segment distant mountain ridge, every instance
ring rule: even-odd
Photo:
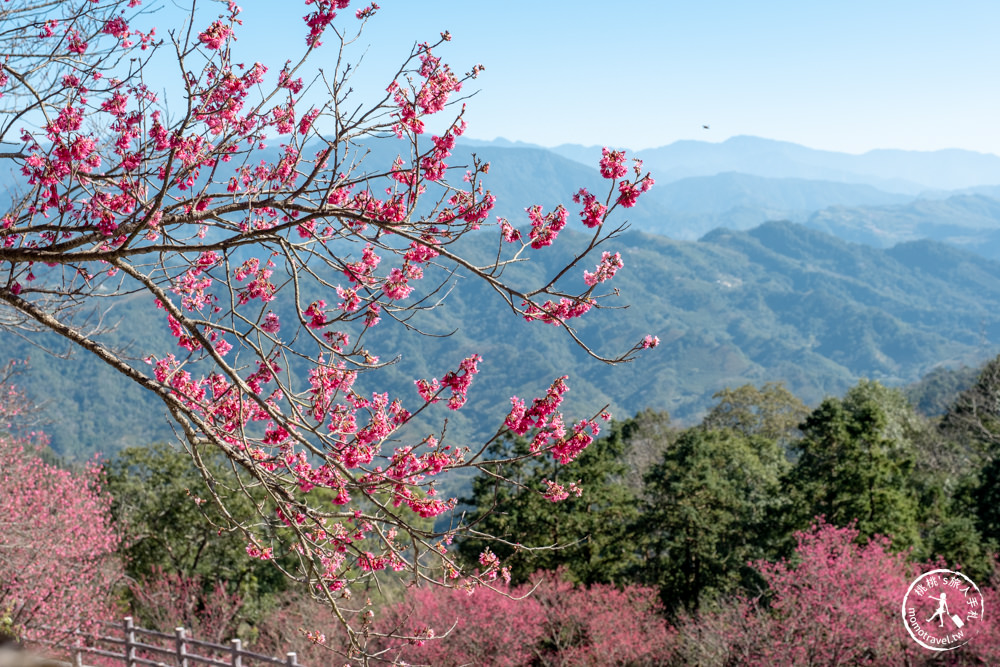
[[[663,183],[654,171],[657,185],[641,199],[635,208],[623,212],[636,229],[688,240],[693,240],[720,225],[748,228],[772,219],[805,220],[812,212],[831,206],[856,206],[902,204],[913,201],[914,196],[882,191],[870,185],[810,180],[798,178],[769,178],[734,172],[726,172],[714,176],[694,177]],[[559,203],[568,204],[571,196],[582,186],[602,196],[609,184],[598,174],[599,149],[589,164],[576,162],[548,150],[522,144],[515,147],[498,145],[460,144],[456,150],[457,158],[464,152],[474,152],[494,166],[486,183],[498,200],[497,214],[516,220],[526,207],[536,203],[551,207]]]
[[[686,140],[660,147],[634,151],[663,183],[693,176],[708,176],[731,171],[772,178],[794,178],[868,184],[890,192],[915,195],[929,189],[949,190],[1000,184],[1000,156],[959,149],[946,149],[934,151],[913,151],[893,149],[877,149],[859,155],[814,149],[789,142],[742,135],[718,143]],[[546,149],[574,161],[589,165],[600,156],[600,147],[565,144]],[[495,142],[474,142],[480,145],[495,145],[505,147],[529,147],[529,144],[499,140]]]
[[[371,331],[370,348],[399,356],[399,362],[381,372],[378,388],[411,403],[416,399],[413,378],[438,376],[471,352],[483,355],[482,378],[473,384],[467,409],[436,416],[449,418],[448,433],[458,441],[475,438],[495,426],[509,408],[509,396],[537,396],[556,376],[570,375],[569,411],[586,415],[608,403],[617,417],[627,417],[646,407],[669,410],[677,419],[691,421],[712,403],[712,394],[727,386],[780,380],[811,404],[843,391],[863,376],[898,385],[914,381],[937,366],[974,365],[1000,350],[1000,263],[933,241],[913,241],[884,250],[847,242],[798,224],[774,221],[747,231],[717,229],[695,243],[630,231],[613,242],[626,264],[614,281],[628,310],[597,310],[580,320],[579,335],[600,352],[614,352],[652,332],[663,341],[637,363],[612,368],[593,359],[574,346],[560,330],[514,318],[498,297],[477,281],[459,281],[444,307],[410,323],[432,333],[456,332],[429,345],[427,339],[387,323]],[[23,340],[11,337],[0,354],[0,359],[32,357],[32,370],[20,380],[36,398],[59,397],[58,420],[46,427],[58,452],[76,456],[172,437],[156,401],[86,354],[69,361],[45,356]],[[122,302],[112,315],[121,319],[115,340],[119,344],[159,335],[162,350],[172,345],[157,312],[144,302]],[[568,230],[558,244],[539,252],[522,269],[525,281],[538,282],[582,247],[585,238]],[[485,261],[493,243],[470,249]],[[373,390],[363,376],[358,378],[359,391]]]
[[[769,178],[732,171],[711,176],[691,177],[662,184],[655,192],[665,199],[664,204],[675,212],[707,212],[720,213],[739,207],[768,207],[791,211],[811,211],[837,205],[868,206],[909,203],[913,196],[883,191],[869,185],[793,178]]]
[[[624,212],[634,229],[681,239],[695,240],[715,228],[749,229],[772,219],[801,222],[844,239],[884,248],[903,241],[927,238],[957,245],[991,258],[1000,257],[1000,157],[956,150],[923,153],[906,151],[873,151],[860,156],[814,150],[792,144],[748,137],[736,137],[720,144],[689,141],[640,152],[658,184],[633,209]],[[595,169],[601,154],[599,147],[565,146],[545,149],[520,142],[470,142],[458,147],[495,161],[498,167],[488,182],[505,207],[500,213],[515,221],[528,204],[566,202],[581,184],[599,193],[604,184]],[[923,180],[901,183],[898,173]],[[704,172],[712,175],[689,175]]]
[[[886,247],[902,241],[929,238],[957,245],[992,258],[1000,258],[1000,157],[963,151],[910,152],[902,151],[876,151],[860,156],[814,150],[790,143],[747,137],[735,137],[719,144],[691,141],[640,152],[658,184],[633,209],[623,210],[618,218],[628,220],[634,230],[662,234],[676,239],[695,240],[717,227],[745,230],[775,219],[801,222],[848,240]],[[550,210],[559,203],[570,205],[571,196],[582,186],[603,197],[609,184],[597,171],[600,147],[566,146],[547,149],[520,142],[462,140],[448,162],[458,173],[467,168],[473,151],[495,165],[484,181],[499,202],[492,215],[508,217],[515,225],[525,222],[524,208],[539,203]],[[410,147],[404,142],[381,140],[357,149],[349,158],[372,170],[379,180],[397,155],[407,155]],[[900,189],[890,167],[895,159],[901,173],[948,172],[950,180],[908,184]],[[25,177],[10,164],[5,188],[0,190],[0,205]],[[991,184],[964,185],[956,190],[950,185],[995,179]],[[263,152],[267,159],[277,160],[277,147]],[[864,167],[844,177],[843,167]],[[863,169],[885,172],[878,176],[864,175]],[[219,171],[224,182],[227,165]]]
[[[942,241],[1000,261],[1000,200],[982,195],[956,195],[940,201],[917,200],[903,205],[860,207],[830,207],[815,213],[805,220],[805,224],[843,239],[883,248],[892,246],[902,242],[928,238]]]

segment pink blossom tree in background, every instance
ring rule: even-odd
[[[542,608],[545,618],[539,664],[552,667],[596,667],[604,665],[647,667],[663,664],[669,659],[669,650],[674,634],[667,624],[657,589],[636,585],[618,587],[609,584],[574,585],[564,580],[560,571],[537,574],[533,579],[539,583],[532,594]],[[525,585],[519,592],[526,595],[531,589]]]
[[[114,619],[113,588],[121,579],[121,567],[117,557],[119,537],[110,520],[109,498],[101,493],[99,469],[93,463],[80,472],[70,472],[45,462],[38,456],[45,443],[44,434],[23,428],[22,418],[31,419],[30,404],[11,383],[0,382],[5,396],[0,409],[0,578],[0,612],[17,638],[58,643],[71,639],[74,631],[95,628],[97,623]]]
[[[795,554],[789,561],[754,563],[769,586],[763,598],[749,599],[742,597],[726,600],[695,615],[684,615],[676,621],[677,636],[668,662],[680,665],[741,665],[760,667],[772,665],[809,665],[831,667],[854,665],[889,666],[996,664],[999,656],[997,623],[984,623],[983,632],[958,650],[936,653],[923,649],[909,638],[899,611],[910,582],[920,573],[943,565],[909,562],[907,553],[891,553],[888,539],[877,535],[862,545],[855,527],[837,528],[819,518],[810,530],[798,533]],[[982,586],[986,608],[997,602],[995,587]]]
[[[370,348],[371,328],[438,306],[455,277],[484,282],[520,318],[560,328],[581,347],[572,322],[598,306],[622,260],[606,243],[620,230],[607,222],[617,208],[630,208],[654,181],[621,152],[605,150],[599,164],[606,191],[578,191],[570,208],[529,207],[524,223],[495,218],[485,162],[454,157],[455,143],[466,129],[460,98],[482,67],[458,74],[439,58],[449,34],[416,45],[398,70],[384,73],[384,92],[372,100],[355,100],[350,87],[352,43],[379,10],[375,2],[348,11],[349,0],[305,0],[301,40],[277,63],[245,62],[238,54],[241,9],[223,1],[218,16],[191,9],[187,24],[149,26],[156,5],[135,0],[7,0],[0,5],[0,160],[19,177],[0,215],[0,321],[9,333],[53,332],[161,398],[221,510],[234,493],[264,495],[256,521],[231,522],[246,535],[248,556],[263,559],[291,553],[298,563],[286,572],[331,608],[344,629],[329,646],[363,662],[373,631],[364,601],[351,602],[350,591],[390,571],[406,573],[413,581],[469,588],[492,585],[505,566],[486,555],[477,571],[464,571],[446,548],[463,523],[439,534],[419,521],[451,511],[457,501],[437,496],[432,482],[461,468],[478,467],[491,440],[508,431],[532,438],[531,454],[571,462],[597,435],[599,407],[590,418],[570,421],[559,410],[568,383],[559,377],[533,401],[512,397],[509,413],[495,415],[496,435],[475,447],[407,427],[423,412],[462,408],[483,360],[476,349],[399,397],[378,389],[378,378],[395,351]],[[111,304],[128,301],[130,314],[152,313],[171,345],[156,345],[156,336],[134,342],[128,356],[107,342],[100,317]],[[517,264],[557,243],[561,231],[572,224],[588,234],[582,250],[535,285],[518,279]],[[148,83],[147,62],[158,53],[170,53],[179,99],[160,100]],[[216,485],[200,457],[213,449],[230,458],[239,483]],[[623,362],[659,341],[650,335],[615,357],[587,351],[609,363]],[[316,487],[331,490],[334,502],[313,500]],[[38,468],[40,476],[61,479],[54,469]],[[567,494],[539,488],[554,501]]]
[[[437,588],[421,588],[412,592],[404,603],[388,613],[382,621],[399,634],[409,635],[410,639],[384,646],[385,656],[417,664],[491,664],[506,667],[530,664],[544,632],[545,614],[537,599],[530,597],[519,599],[522,592],[516,589],[505,595],[483,595],[488,591],[477,591],[470,595],[466,591]]]
[[[919,654],[918,647],[910,641],[899,617],[899,609],[910,582],[917,574],[917,568],[907,560],[905,553],[891,553],[889,539],[877,535],[863,545],[858,543],[859,532],[854,527],[840,528],[819,521],[810,530],[798,534],[794,562],[755,563],[769,585],[771,593],[770,608],[775,620],[761,649],[763,665],[778,657],[795,664],[856,665],[904,664],[905,656]]]
[[[169,633],[178,627],[183,627],[200,640],[220,644],[224,644],[235,635],[236,625],[243,603],[240,595],[226,591],[225,582],[218,581],[207,595],[200,577],[189,577],[179,573],[159,570],[147,579],[129,583],[133,609],[153,628]]]
[[[569,583],[557,572],[536,572],[535,584],[512,587],[508,596],[488,595],[436,588],[419,590],[388,612],[384,622],[397,624],[411,635],[412,639],[386,646],[386,655],[398,655],[408,663],[440,665],[479,664],[519,666],[531,664],[546,667],[595,667],[616,665],[638,667],[669,664],[673,633],[668,627],[654,589],[632,585],[623,588],[602,584],[585,587]],[[432,642],[428,638],[447,634],[444,641]]]

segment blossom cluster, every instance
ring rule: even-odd
[[[480,65],[461,78],[437,55],[448,34],[435,44],[417,44],[408,62],[389,80],[386,95],[369,109],[345,116],[346,71],[322,81],[331,87],[332,99],[312,107],[307,59],[329,37],[347,45],[341,25],[348,0],[305,0],[302,58],[273,66],[235,60],[242,10],[232,0],[219,19],[203,22],[194,14],[189,42],[182,48],[184,104],[176,118],[143,80],[143,50],[159,48],[155,36],[132,28],[119,4],[88,28],[55,17],[31,25],[29,45],[43,51],[50,45],[60,74],[38,80],[45,94],[23,96],[23,84],[7,61],[0,67],[0,94],[9,99],[37,98],[40,128],[21,133],[22,148],[13,160],[25,177],[25,199],[0,216],[1,256],[10,274],[0,289],[4,302],[34,321],[42,321],[159,395],[180,423],[193,451],[209,445],[227,454],[250,488],[263,488],[281,538],[241,525],[248,535],[247,553],[252,559],[277,560],[292,551],[316,567],[305,569],[312,584],[328,593],[351,591],[351,582],[385,570],[420,569],[412,548],[439,555],[443,581],[463,575],[417,519],[432,519],[456,507],[457,499],[440,497],[433,482],[455,468],[484,465],[471,447],[415,431],[414,412],[465,409],[483,357],[474,350],[439,379],[418,379],[413,403],[378,389],[371,379],[394,360],[379,361],[387,337],[372,328],[400,321],[406,328],[417,311],[434,307],[449,280],[482,279],[526,319],[566,327],[566,322],[586,315],[602,297],[593,288],[614,278],[624,265],[620,252],[604,252],[593,272],[573,267],[594,266],[580,258],[534,292],[506,282],[507,254],[482,263],[466,246],[488,238],[496,197],[485,187],[490,164],[473,157],[471,166],[457,168],[457,141],[467,129],[459,105],[454,103],[466,80],[479,74]],[[532,456],[548,456],[565,465],[578,457],[597,435],[596,422],[564,420],[565,376],[528,404],[516,397],[498,432],[530,436]],[[90,326],[65,315],[86,310],[95,299],[128,299],[156,314],[169,347],[157,347],[158,335],[136,342],[149,366],[138,368],[90,335]],[[602,230],[613,209],[633,205],[654,182],[637,165],[630,177],[623,153],[605,150],[599,167],[610,185],[603,199],[581,188],[574,198],[584,228],[595,234],[590,251],[611,234]],[[556,244],[572,212],[564,206],[526,208],[524,232],[500,219],[497,243],[512,256],[511,265]],[[400,149],[390,165],[362,166],[354,150],[378,139]],[[542,493],[555,502],[582,493],[581,485],[552,483]],[[504,565],[488,554],[480,561],[482,579],[506,578]],[[452,107],[456,114],[427,137],[430,117]],[[353,12],[361,27],[380,8],[374,2]]]

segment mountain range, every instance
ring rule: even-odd
[[[634,229],[692,241],[718,227],[745,230],[774,219],[800,222],[845,239],[887,248],[899,242],[926,238],[950,243],[998,260],[1000,255],[1000,156],[957,150],[925,152],[885,150],[856,155],[815,150],[793,144],[751,137],[735,137],[719,144],[687,141],[637,152],[658,183],[627,216]],[[462,144],[461,149],[475,152],[496,165],[488,184],[506,206],[501,213],[513,219],[529,204],[565,202],[581,185],[600,193],[601,179],[596,169],[601,148],[565,145],[549,149],[500,140]]]
[[[420,314],[410,324],[447,338],[431,340],[389,322],[372,330],[369,348],[398,356],[398,362],[379,373],[377,387],[359,377],[358,387],[365,391],[378,389],[414,402],[413,378],[439,377],[471,353],[485,358],[465,409],[457,413],[429,414],[428,429],[448,416],[450,437],[465,441],[498,426],[514,394],[526,399],[540,394],[556,376],[570,375],[569,411],[579,416],[589,415],[606,403],[621,418],[647,407],[666,410],[682,421],[695,419],[712,403],[712,395],[724,387],[781,380],[808,403],[841,393],[864,375],[894,385],[909,383],[938,366],[975,365],[1000,349],[1000,263],[933,241],[913,241],[886,250],[847,242],[797,223],[771,222],[747,231],[719,229],[692,243],[631,231],[614,241],[626,264],[614,281],[626,310],[601,309],[580,320],[579,335],[599,352],[612,354],[652,333],[663,341],[636,363],[612,367],[590,358],[557,328],[514,318],[500,300],[478,281],[459,280],[442,309]],[[42,355],[25,341],[11,337],[2,351],[5,358],[31,357],[31,369],[22,384],[39,400],[50,398],[51,423],[45,427],[57,452],[75,457],[172,436],[161,406],[90,356],[79,354],[71,361]],[[121,321],[110,345],[139,341],[169,351],[171,342],[153,307],[122,302],[112,314]],[[538,253],[517,279],[534,282],[555,270],[584,239],[567,231],[566,241]]]
[[[737,172],[771,178],[797,178],[873,185],[887,191],[916,195],[928,190],[953,190],[983,185],[1000,185],[1000,156],[959,149],[947,149],[935,151],[913,151],[889,149],[873,150],[860,155],[814,149],[788,142],[749,136],[734,136],[722,142],[682,140],[666,146],[634,151],[662,183],[695,176],[708,176],[726,172]],[[600,155],[601,147],[565,144],[547,150],[590,167]],[[499,139],[491,142],[464,140],[470,144],[512,148],[539,147],[535,145]]]
[[[447,415],[452,438],[473,438],[499,423],[512,395],[535,397],[558,375],[571,375],[570,410],[586,416],[606,403],[622,418],[647,407],[669,410],[679,420],[695,420],[721,388],[751,382],[783,381],[808,403],[842,392],[862,376],[903,385],[936,368],[977,364],[1000,348],[1000,158],[962,151],[910,154],[891,150],[854,157],[744,137],[717,144],[686,142],[642,153],[658,184],[633,207],[615,214],[632,227],[615,241],[626,262],[615,281],[629,309],[593,312],[581,321],[580,336],[599,351],[612,354],[653,333],[664,342],[635,364],[611,368],[589,357],[556,329],[515,319],[478,281],[460,281],[445,306],[412,323],[430,332],[450,336],[432,341],[392,325],[375,328],[371,346],[399,357],[382,375],[378,389],[415,398],[412,382],[415,377],[439,377],[469,353],[483,354],[483,381],[474,386],[468,407]],[[54,449],[73,458],[173,436],[160,406],[87,355],[62,360],[40,352],[39,345],[63,351],[55,339],[6,337],[0,359],[31,358],[31,369],[21,382],[46,409]],[[458,169],[469,150],[492,162],[486,185],[498,198],[497,214],[523,225],[525,206],[566,204],[581,186],[599,194],[609,186],[596,170],[600,149],[566,146],[551,150],[502,142],[468,142],[457,147],[450,163]],[[145,302],[124,299],[106,317],[120,324],[106,342],[119,348],[139,341],[168,349],[172,341]],[[524,280],[536,283],[566,260],[583,239],[567,231],[565,241],[542,251],[524,269]],[[390,164],[397,150],[390,142],[372,151],[374,165]]]

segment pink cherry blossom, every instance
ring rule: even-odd
[[[224,43],[232,37],[233,33],[232,28],[217,20],[204,31],[199,34],[199,40],[208,48],[214,50],[221,48]]]

